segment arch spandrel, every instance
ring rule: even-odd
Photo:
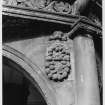
[[[92,70],[87,68],[83,66],[82,62],[86,62],[87,60],[87,64],[90,66],[88,67],[95,67],[95,59],[91,60],[90,56],[94,56],[94,52],[88,53],[87,51],[90,50],[88,51],[94,50],[94,47],[91,47],[91,37],[87,34],[88,32],[86,31],[85,30],[86,34],[84,34],[83,35],[84,31],[83,31],[78,34],[82,34],[78,39],[78,36],[76,42],[75,39],[70,39],[72,32],[66,33],[64,33],[60,31],[57,31],[47,37],[40,37],[26,40],[14,41],[9,43],[5,43],[4,48],[4,55],[13,60],[25,68],[30,74],[34,79],[34,80],[38,81],[39,86],[41,87],[46,98],[49,104],[54,105],[70,105],[68,104],[74,105],[79,102],[82,102],[77,95],[78,94],[77,92],[83,93],[83,94],[86,92],[81,92],[81,88],[78,88],[77,85],[78,82],[83,80],[83,76],[87,81],[89,77],[90,76],[86,76],[86,74],[84,71],[86,68],[86,71],[92,71]],[[71,64],[68,66],[69,65],[65,65],[69,67],[69,69],[68,70],[59,70],[59,68],[62,69],[62,65],[61,62],[63,61],[63,64],[65,60],[62,60],[64,57],[59,58],[62,53],[64,55],[69,55],[69,57],[67,57],[66,58],[67,63]],[[50,76],[48,73],[46,73],[45,63],[49,63],[48,64],[49,67],[47,67],[50,72]],[[50,64],[51,63],[56,63],[55,67],[52,71],[52,67],[49,66]],[[88,94],[93,92],[90,92],[93,88],[92,88],[87,91],[88,97],[90,97],[90,94]],[[87,98],[87,96],[85,97],[86,101],[91,102],[95,101],[90,99],[89,101]],[[80,82],[81,86],[84,86],[83,89],[85,89],[85,87],[84,85],[85,83]],[[84,45],[87,45],[85,49],[87,50],[85,51],[82,49],[84,49]],[[78,41],[82,42],[84,41],[83,45],[82,43],[81,43],[77,44]],[[95,74],[94,77],[97,77],[97,75],[98,74],[92,73]],[[93,85],[93,81],[90,82],[90,86],[91,88],[91,82]],[[49,52],[53,52],[53,54],[49,54]],[[97,70],[93,68],[93,72]],[[83,41],[80,40],[82,38],[81,37],[83,37]],[[86,53],[87,57],[87,58],[84,56]],[[56,58],[55,55],[59,56],[59,57]],[[65,72],[66,71],[70,71],[70,72],[66,72],[66,74],[65,75]],[[73,32],[75,33],[76,36],[77,34],[77,32]],[[78,66],[80,70],[79,72],[78,70]],[[98,88],[95,90],[98,92]],[[97,92],[97,98],[99,96]],[[96,87],[99,85],[95,84]],[[92,61],[92,63],[90,63],[88,62]],[[52,72],[57,72],[53,74]],[[64,52],[60,51],[63,50],[64,50]],[[64,72],[60,73],[62,71],[64,71]],[[66,75],[67,73],[68,73],[70,74]],[[96,93],[94,91],[93,94]],[[83,104],[86,102],[81,103]],[[79,46],[78,46],[79,44],[81,45]],[[48,59],[45,58],[49,57],[48,58]],[[88,83],[88,81],[85,82]],[[78,31],[78,26],[77,29]],[[90,43],[89,45],[87,44]],[[75,58],[78,57],[77,59]],[[83,59],[80,58],[82,57]],[[31,66],[31,71],[30,69]],[[80,74],[82,73],[83,75]],[[69,50],[69,54],[68,52]],[[82,55],[81,53],[82,51]],[[49,58],[50,56],[50,60]],[[53,58],[54,56],[54,60]],[[92,64],[93,62],[93,66]],[[55,75],[56,73],[56,77]],[[78,97],[78,101],[77,99]]]
[[[24,75],[28,77],[38,89],[41,93],[45,100],[48,105],[57,105],[55,96],[54,92],[52,88],[46,81],[46,80],[42,74],[37,71],[39,70],[40,72],[39,68],[29,61],[29,59],[27,58],[22,54],[10,47],[6,45],[4,45],[3,48],[3,56],[4,56],[8,59],[12,60],[13,62],[18,63],[16,64],[23,68],[23,71],[20,71],[24,73]]]
[[[13,60],[17,61],[17,57],[16,56],[19,55],[23,58],[22,59],[26,61],[28,64],[32,66],[33,70],[34,71],[30,71],[29,72],[36,80],[37,78],[39,82],[38,84],[45,85],[41,88],[46,87],[45,89],[49,89],[47,91],[45,90],[46,94],[46,96],[52,99],[53,101],[51,102],[55,104],[54,105],[58,104],[56,105],[64,104],[64,103],[66,99],[67,103],[66,101],[65,105],[68,105],[70,103],[74,104],[74,94],[73,90],[74,86],[73,87],[74,81],[74,71],[73,50],[73,41],[70,39],[68,39],[68,34],[66,34],[62,32],[57,31],[48,37],[42,38],[29,39],[27,40],[13,42],[9,43],[6,43],[4,47],[4,53],[5,51],[4,55],[9,56],[9,58],[13,58]],[[70,54],[70,61],[66,62],[68,65],[70,62],[70,71],[66,72],[64,68],[63,75],[60,76],[64,76],[65,75],[65,77],[62,77],[64,78],[57,81],[53,81],[48,78],[48,76],[45,71],[46,71],[45,67],[46,59],[48,53],[46,52],[50,50],[49,48],[51,47],[51,48],[55,47],[54,48],[58,47],[56,46],[57,44],[59,48],[61,44],[61,47],[62,45],[64,50],[68,50],[66,52],[64,51],[64,53],[63,55],[67,55],[65,53],[68,53]],[[64,37],[62,40],[62,41],[56,42],[56,37],[53,41],[50,41],[50,38],[56,36],[57,34],[61,35],[62,33]],[[30,70],[30,68],[23,64],[23,61],[19,61],[16,63],[21,63],[24,68],[28,67],[26,68],[29,70]],[[16,55],[15,57],[12,53],[13,51],[15,55]],[[35,75],[35,73],[39,75],[39,77]],[[69,97],[65,99],[64,101],[64,97]],[[65,73],[67,73],[67,77],[65,74]],[[40,78],[42,78],[42,80],[38,79]],[[7,50],[6,52],[5,50],[6,48]],[[49,101],[51,100],[49,99],[48,99]],[[55,44],[52,43],[54,43],[55,41]],[[7,53],[9,52],[10,54]],[[66,56],[65,57],[68,59]],[[27,57],[28,59],[25,58]],[[18,59],[20,60],[19,57]],[[58,57],[57,59],[59,60]],[[63,41],[63,43],[61,42]],[[52,103],[51,105],[53,105]],[[21,52],[21,55],[20,54]],[[62,61],[63,63],[63,60]],[[31,63],[33,64],[30,64]]]

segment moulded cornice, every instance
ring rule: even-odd
[[[102,37],[102,32],[101,34],[102,30],[101,27],[97,25],[89,19],[87,17],[75,15],[68,14],[56,13],[48,11],[38,10],[39,9],[34,10],[29,8],[25,8],[14,6],[7,5],[3,5],[2,14],[7,16],[20,17],[23,19],[26,18],[33,21],[37,20],[41,20],[42,21],[55,23],[62,24],[70,26],[70,28],[71,32],[79,29],[82,28],[86,30],[95,32],[96,34],[98,33],[99,35],[95,37]]]

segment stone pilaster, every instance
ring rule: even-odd
[[[76,87],[77,101],[77,105],[100,105],[99,93],[98,80],[96,65],[96,62],[95,53],[93,40],[91,38],[79,36],[75,38],[73,43],[74,43],[75,60],[75,71]]]

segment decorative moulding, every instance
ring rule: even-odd
[[[38,20],[50,22],[63,24],[71,26],[70,27],[71,32],[72,30],[75,31],[75,29],[78,30],[78,28],[82,27],[83,28],[86,30],[90,31],[94,31],[96,37],[100,37],[102,36],[101,34],[102,30],[100,26],[96,25],[96,24],[86,17],[75,14],[75,10],[76,6],[75,4],[79,4],[78,3],[79,0],[77,0],[71,5],[69,0],[68,2],[61,0],[58,3],[58,0],[3,0],[3,5],[2,14],[4,15],[16,17],[19,17],[23,19],[25,18],[33,20]],[[80,2],[84,2],[87,0],[84,0]],[[96,35],[98,33],[101,35]]]

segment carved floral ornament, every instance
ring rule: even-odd
[[[68,2],[64,2],[61,0],[62,1],[54,0],[3,0],[3,4],[9,5],[16,6],[24,8],[24,7],[34,9],[38,9],[46,11],[55,12],[66,14],[75,14],[75,12],[73,12],[77,9],[75,8],[76,6],[77,5],[73,6],[75,5],[70,5],[70,3]]]
[[[67,46],[65,42],[67,41],[67,36],[63,34],[60,32],[55,32],[54,35],[49,38],[49,41],[53,41],[51,45],[47,48],[46,57],[45,71],[49,79],[55,81],[62,81],[67,78],[71,71],[71,67],[70,56],[70,50],[68,46]]]

